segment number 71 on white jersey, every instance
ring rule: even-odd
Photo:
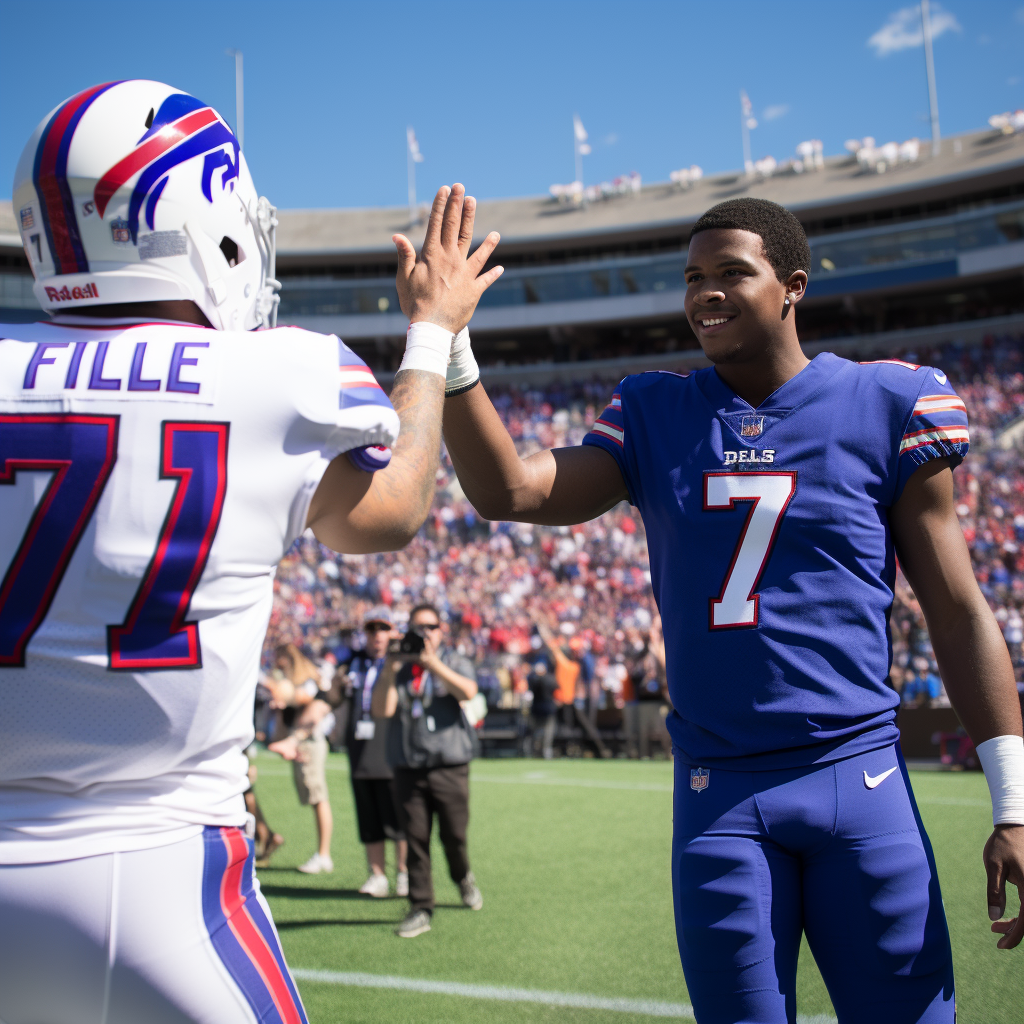
[[[707,511],[735,509],[737,502],[750,502],[751,506],[723,582],[719,596],[709,599],[709,629],[748,628],[758,626],[759,617],[759,596],[755,591],[769,559],[784,515],[796,489],[796,472],[741,473],[711,472],[704,476],[703,509]]]

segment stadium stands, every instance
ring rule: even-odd
[[[299,541],[279,569],[267,651],[278,643],[295,642],[326,650],[334,644],[339,629],[359,623],[366,608],[381,601],[392,606],[400,620],[418,600],[438,601],[448,614],[456,640],[484,662],[492,707],[514,708],[520,705],[530,664],[537,657],[530,635],[536,617],[561,634],[568,650],[584,664],[576,700],[594,713],[623,705],[623,684],[630,665],[643,653],[655,611],[643,524],[625,504],[590,523],[574,528],[550,528],[481,521],[464,498],[446,458],[432,517],[405,551],[371,556],[336,556],[307,537]],[[971,344],[957,342],[900,353],[906,360],[939,366],[947,373],[968,406],[972,427],[972,453],[955,475],[958,507],[980,583],[1004,631],[1019,680],[1023,675],[1021,615],[1024,611],[1024,475],[1014,437],[1024,414],[1024,362],[1021,336],[1005,336]],[[578,443],[603,406],[613,382],[592,380],[535,387],[490,389],[495,403],[521,452]],[[932,658],[927,631],[916,600],[901,576],[892,621],[896,685],[915,658]]]

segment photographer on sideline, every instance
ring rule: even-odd
[[[393,646],[373,694],[372,713],[374,718],[396,718],[389,732],[389,760],[394,768],[396,796],[402,813],[408,846],[410,911],[395,933],[402,937],[414,937],[430,930],[434,899],[429,843],[435,812],[452,880],[458,884],[464,905],[478,911],[484,902],[469,865],[466,834],[469,818],[469,762],[474,755],[476,739],[462,711],[461,702],[472,699],[478,691],[473,664],[443,643],[444,627],[435,606],[422,603],[411,610],[407,635]]]

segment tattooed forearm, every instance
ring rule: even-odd
[[[391,461],[386,469],[375,474],[374,483],[382,506],[388,507],[392,517],[403,519],[408,532],[413,535],[427,516],[433,498],[441,444],[441,425],[444,395],[444,378],[437,374],[422,370],[404,370],[397,374],[390,398],[400,420],[400,435],[393,448]],[[405,515],[394,516],[400,508]]]

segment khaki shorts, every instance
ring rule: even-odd
[[[328,799],[328,792],[326,780],[326,759],[328,751],[328,740],[322,735],[316,735],[298,743],[299,758],[293,762],[293,777],[301,805],[315,805]]]

